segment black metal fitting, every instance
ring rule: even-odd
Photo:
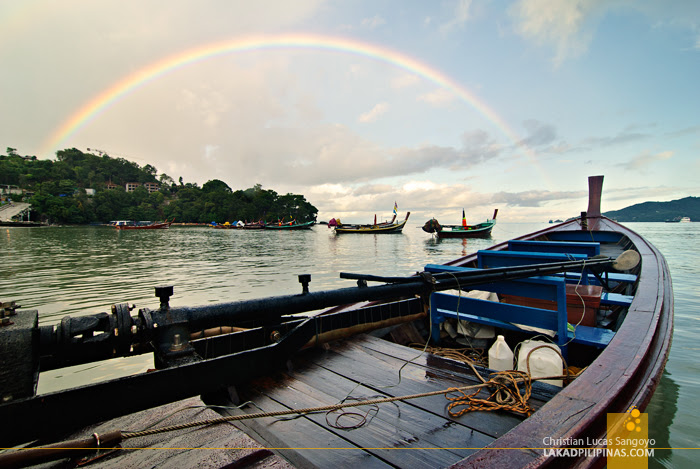
[[[311,280],[311,275],[309,274],[299,274],[298,277],[299,281],[302,285],[302,294],[308,294],[309,290],[308,286]]]
[[[169,298],[174,294],[174,289],[172,285],[168,286],[155,286],[155,296],[160,298],[160,307],[161,311],[167,311],[169,308]]]

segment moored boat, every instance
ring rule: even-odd
[[[174,221],[166,221],[158,223],[156,222],[146,222],[124,221],[118,221],[114,222],[114,225],[117,230],[136,230],[159,229],[166,229],[170,227]]]
[[[315,221],[311,221],[302,223],[298,223],[296,220],[289,222],[265,223],[265,229],[272,230],[279,230],[283,231],[288,230],[304,230],[311,229],[315,223]]]
[[[111,313],[73,319],[65,317],[58,326],[37,326],[35,311],[15,311],[12,324],[0,331],[8,345],[0,349],[3,383],[2,422],[0,436],[8,446],[39,438],[56,441],[57,436],[73,430],[87,448],[137,447],[142,432],[124,432],[115,424],[109,433],[79,427],[197,395],[206,395],[206,403],[228,404],[239,427],[298,467],[363,466],[402,467],[533,467],[549,465],[599,466],[605,463],[604,452],[568,452],[563,460],[542,447],[579,449],[579,441],[590,442],[594,450],[606,445],[606,415],[645,409],[662,373],[670,347],[673,322],[673,293],[667,264],[659,251],[636,233],[600,215],[599,179],[592,179],[593,196],[586,215],[441,265],[425,265],[419,275],[408,277],[379,277],[361,274],[341,274],[342,278],[357,280],[357,287],[314,293],[309,290],[309,275],[300,276],[302,294],[197,307],[170,306],[172,288],[158,287],[159,310],[140,309],[133,317],[130,305],[114,305]],[[427,344],[446,348],[453,343],[485,341],[488,349],[496,337],[476,337],[470,325],[491,327],[513,347],[547,330],[549,348],[557,346],[567,365],[558,376],[564,387],[532,380],[534,373],[492,375],[487,363],[476,365],[442,356]],[[37,371],[135,353],[155,353],[156,371],[35,397]],[[526,399],[506,407],[491,399],[498,389],[511,388],[501,380],[516,375]],[[31,449],[0,455],[0,466],[10,456],[41,454]],[[233,409],[227,399],[254,402],[256,407]],[[402,345],[421,340],[419,351]],[[459,395],[449,389],[462,389],[462,400],[448,400]],[[290,316],[314,311],[309,317]]]
[[[266,225],[264,221],[260,220],[256,222],[246,222],[242,224],[240,222],[236,224],[236,227],[240,229],[253,230],[264,229]]]
[[[353,233],[375,234],[384,233],[401,233],[406,224],[411,212],[407,212],[403,221],[399,222],[396,221],[396,213],[394,213],[393,218],[389,221],[371,224],[343,224],[337,219],[332,219],[328,224],[328,228],[334,228],[336,234]]]
[[[449,238],[487,238],[491,236],[492,229],[495,226],[498,209],[494,209],[493,219],[488,219],[484,222],[473,225],[467,225],[463,209],[463,225],[440,225],[438,221],[434,218],[425,223],[422,229],[426,232],[433,234],[442,239]]]

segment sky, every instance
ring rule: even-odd
[[[0,148],[51,160],[60,149],[74,148],[151,165],[171,178],[201,185],[216,178],[238,191],[259,184],[278,193],[302,194],[319,209],[319,221],[339,216],[345,223],[390,218],[395,203],[416,222],[435,217],[443,224],[459,224],[463,208],[469,223],[482,222],[499,209],[499,220],[518,222],[574,217],[587,207],[587,176],[605,175],[602,211],[615,210],[646,201],[667,201],[700,194],[700,2],[627,0],[391,0],[196,0],[0,0]]]

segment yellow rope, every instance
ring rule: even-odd
[[[450,416],[457,417],[472,411],[483,411],[506,410],[530,416],[533,410],[528,403],[532,390],[532,380],[525,372],[510,370],[495,373],[491,375],[489,380],[484,384],[495,390],[487,399],[476,398],[480,390],[476,390],[473,394],[467,394],[462,389],[452,388],[448,391],[460,393],[462,395],[455,397],[445,396],[448,400],[452,401],[448,406],[448,412]]]

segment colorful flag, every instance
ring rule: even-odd
[[[397,215],[397,211],[398,207],[396,201],[394,207],[393,211],[394,215]]]
[[[462,225],[465,229],[467,226],[466,218],[465,216],[465,212],[463,208],[463,216],[462,221]]]

